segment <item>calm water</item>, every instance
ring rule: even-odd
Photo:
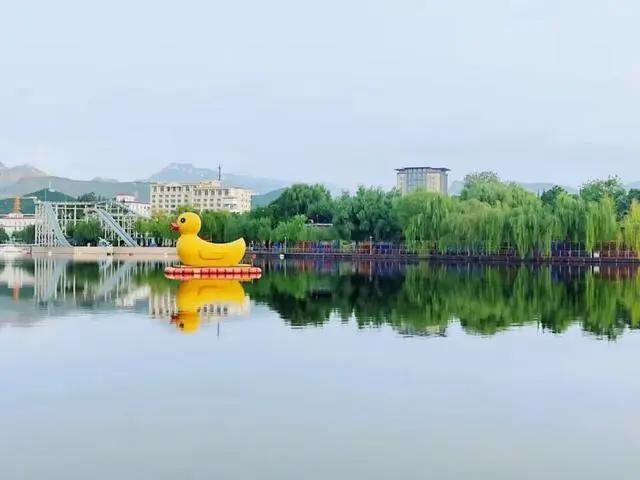
[[[640,379],[638,363],[640,352],[640,276],[632,269],[609,270],[377,264],[297,263],[267,265],[263,279],[253,283],[217,282],[182,284],[164,279],[161,265],[138,263],[74,263],[37,259],[0,263],[0,479],[173,479],[177,478],[272,479],[542,479],[636,479],[640,474]]]

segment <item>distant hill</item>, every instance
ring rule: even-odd
[[[115,183],[119,182],[119,180],[114,178],[98,177],[96,177],[91,180],[93,182],[108,182]]]
[[[60,192],[43,189],[42,190],[26,194],[21,199],[20,204],[20,209],[23,214],[30,215],[35,214],[35,205],[34,198],[56,202],[66,202],[75,201],[75,198],[64,194]],[[0,215],[5,215],[12,212],[14,207],[15,197],[9,197],[0,199]]]
[[[12,167],[6,167],[4,164],[0,163],[0,186],[4,186],[9,185],[24,178],[42,177],[46,176],[46,173],[30,165],[20,165]]]
[[[150,188],[148,183],[144,182],[91,181],[74,180],[62,177],[47,176],[38,178],[23,178],[12,184],[0,187],[0,197],[13,197],[17,195],[23,196],[31,192],[42,190],[49,188],[73,197],[92,192],[99,196],[111,198],[120,193],[126,193],[134,195],[141,201],[145,202],[149,202],[150,198]]]
[[[253,196],[252,201],[252,208],[256,208],[260,207],[265,206],[278,199],[287,188],[280,188],[282,189],[275,190],[271,192],[265,193],[267,194]]]
[[[533,183],[525,182],[513,182],[519,185],[526,190],[533,193],[537,194],[541,194],[545,191],[553,188],[556,184],[552,183],[542,182]],[[464,181],[453,181],[449,187],[449,195],[460,195],[464,186]],[[564,188],[569,192],[572,193],[577,193],[578,190],[572,187],[561,185],[560,186]]]
[[[187,163],[171,163],[166,167],[149,177],[146,181],[151,182],[192,182],[218,179],[218,169],[201,168]],[[258,195],[264,194],[289,186],[292,182],[281,180],[233,174],[223,172],[222,177],[222,182],[227,185],[248,188]]]

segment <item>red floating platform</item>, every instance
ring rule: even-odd
[[[164,272],[166,277],[172,279],[188,279],[192,278],[213,279],[224,279],[245,280],[260,279],[262,272],[261,268],[248,265],[239,265],[232,267],[202,267],[172,266],[166,267]]]

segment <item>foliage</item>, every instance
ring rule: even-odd
[[[386,192],[379,188],[367,188],[360,186],[354,196],[344,194],[337,200],[333,220],[334,225],[341,239],[360,241],[372,238],[376,240],[391,240],[398,239],[401,235],[401,230],[398,224],[394,204],[398,195],[397,191]]]
[[[276,223],[282,221],[287,220],[299,215],[302,215],[315,223],[331,223],[333,214],[333,201],[330,193],[325,186],[317,184],[313,185],[298,184],[286,189],[278,198],[269,205],[273,218]]]
[[[412,193],[396,202],[397,218],[404,231],[404,236],[408,247],[421,252],[433,251],[470,254],[496,254],[503,248],[512,248],[522,257],[551,254],[553,242],[569,241],[583,244],[591,252],[601,243],[619,240],[620,235],[614,202],[607,196],[592,201],[566,193],[563,189],[553,189],[553,193],[543,199],[523,190],[517,185],[491,181],[486,183],[477,182],[458,199],[422,192]]]
[[[551,189],[544,191],[540,197],[543,204],[550,207],[556,207],[558,202],[560,198],[569,194],[562,186],[554,185]]]
[[[623,242],[630,248],[637,250],[639,232],[634,226],[636,211],[631,212],[633,200],[640,196],[640,191],[634,189],[620,198],[620,181],[615,178],[585,184],[578,195],[571,194],[561,187],[554,187],[538,196],[513,183],[501,182],[493,172],[482,172],[466,176],[463,192],[458,198],[419,190],[402,197],[395,191],[361,187],[352,195],[345,193],[333,200],[325,188],[317,185],[297,185],[285,190],[279,198],[270,204],[241,215],[215,211],[199,212],[202,218],[201,236],[210,241],[227,242],[242,236],[249,241],[267,244],[271,242],[321,240],[366,241],[370,238],[380,241],[404,241],[409,248],[416,251],[482,255],[490,255],[506,252],[524,257],[549,255],[555,242],[570,242],[587,251],[597,250],[601,243]],[[153,239],[156,244],[169,244],[177,239],[177,235],[170,231],[170,224],[176,217],[161,215],[137,222],[138,234]],[[332,221],[332,228],[314,227],[314,223],[328,223]],[[180,212],[194,209],[189,206],[180,208]],[[616,202],[616,198],[627,205],[622,207]]]
[[[74,244],[79,246],[96,245],[101,238],[102,230],[102,226],[97,219],[89,218],[85,218],[74,226],[69,226],[67,230],[67,235],[72,238]]]
[[[625,217],[622,224],[622,235],[625,245],[635,251],[637,255],[640,255],[640,203],[633,199],[628,213]]]
[[[136,223],[136,231],[140,234],[151,239],[157,245],[162,245],[166,239],[168,241],[173,241],[177,239],[177,234],[171,230],[171,225],[173,218],[163,214],[155,215],[148,219],[139,219]]]
[[[0,243],[7,243],[10,239],[9,235],[7,233],[4,228],[0,227]]]
[[[13,240],[19,243],[30,244],[35,244],[35,226],[31,225],[19,231],[13,233]]]
[[[93,203],[98,202],[106,200],[104,197],[97,195],[93,192],[90,192],[79,195],[76,200],[80,202]]]
[[[596,202],[600,202],[603,198],[608,197],[614,202],[617,214],[619,218],[623,216],[627,205],[626,192],[623,184],[619,177],[615,176],[611,176],[604,180],[594,180],[583,184],[580,190],[580,196],[587,201]]]

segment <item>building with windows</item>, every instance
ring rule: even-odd
[[[21,206],[21,197],[16,197],[14,201],[13,211],[5,216],[0,217],[0,226],[10,237],[17,232],[21,231],[30,226],[35,226],[36,222],[35,215],[26,215],[22,213]]]
[[[116,195],[115,201],[123,204],[129,208],[130,210],[139,215],[147,218],[151,216],[151,205],[148,203],[141,202],[137,199],[135,195],[121,193]]]
[[[190,206],[198,210],[226,211],[233,213],[243,213],[251,210],[251,202],[252,192],[244,188],[223,186],[220,181],[213,180],[204,182],[182,183],[172,182],[152,183],[151,188],[151,212],[170,213],[183,206]]]
[[[431,192],[446,194],[448,193],[448,172],[451,170],[447,168],[425,167],[408,167],[397,169],[397,189],[404,195],[419,189],[425,190]]]
[[[7,234],[11,236],[17,232],[21,231],[30,226],[35,226],[36,222],[36,219],[34,215],[25,215],[21,213],[11,213],[5,216],[0,217],[0,228],[4,229]]]

